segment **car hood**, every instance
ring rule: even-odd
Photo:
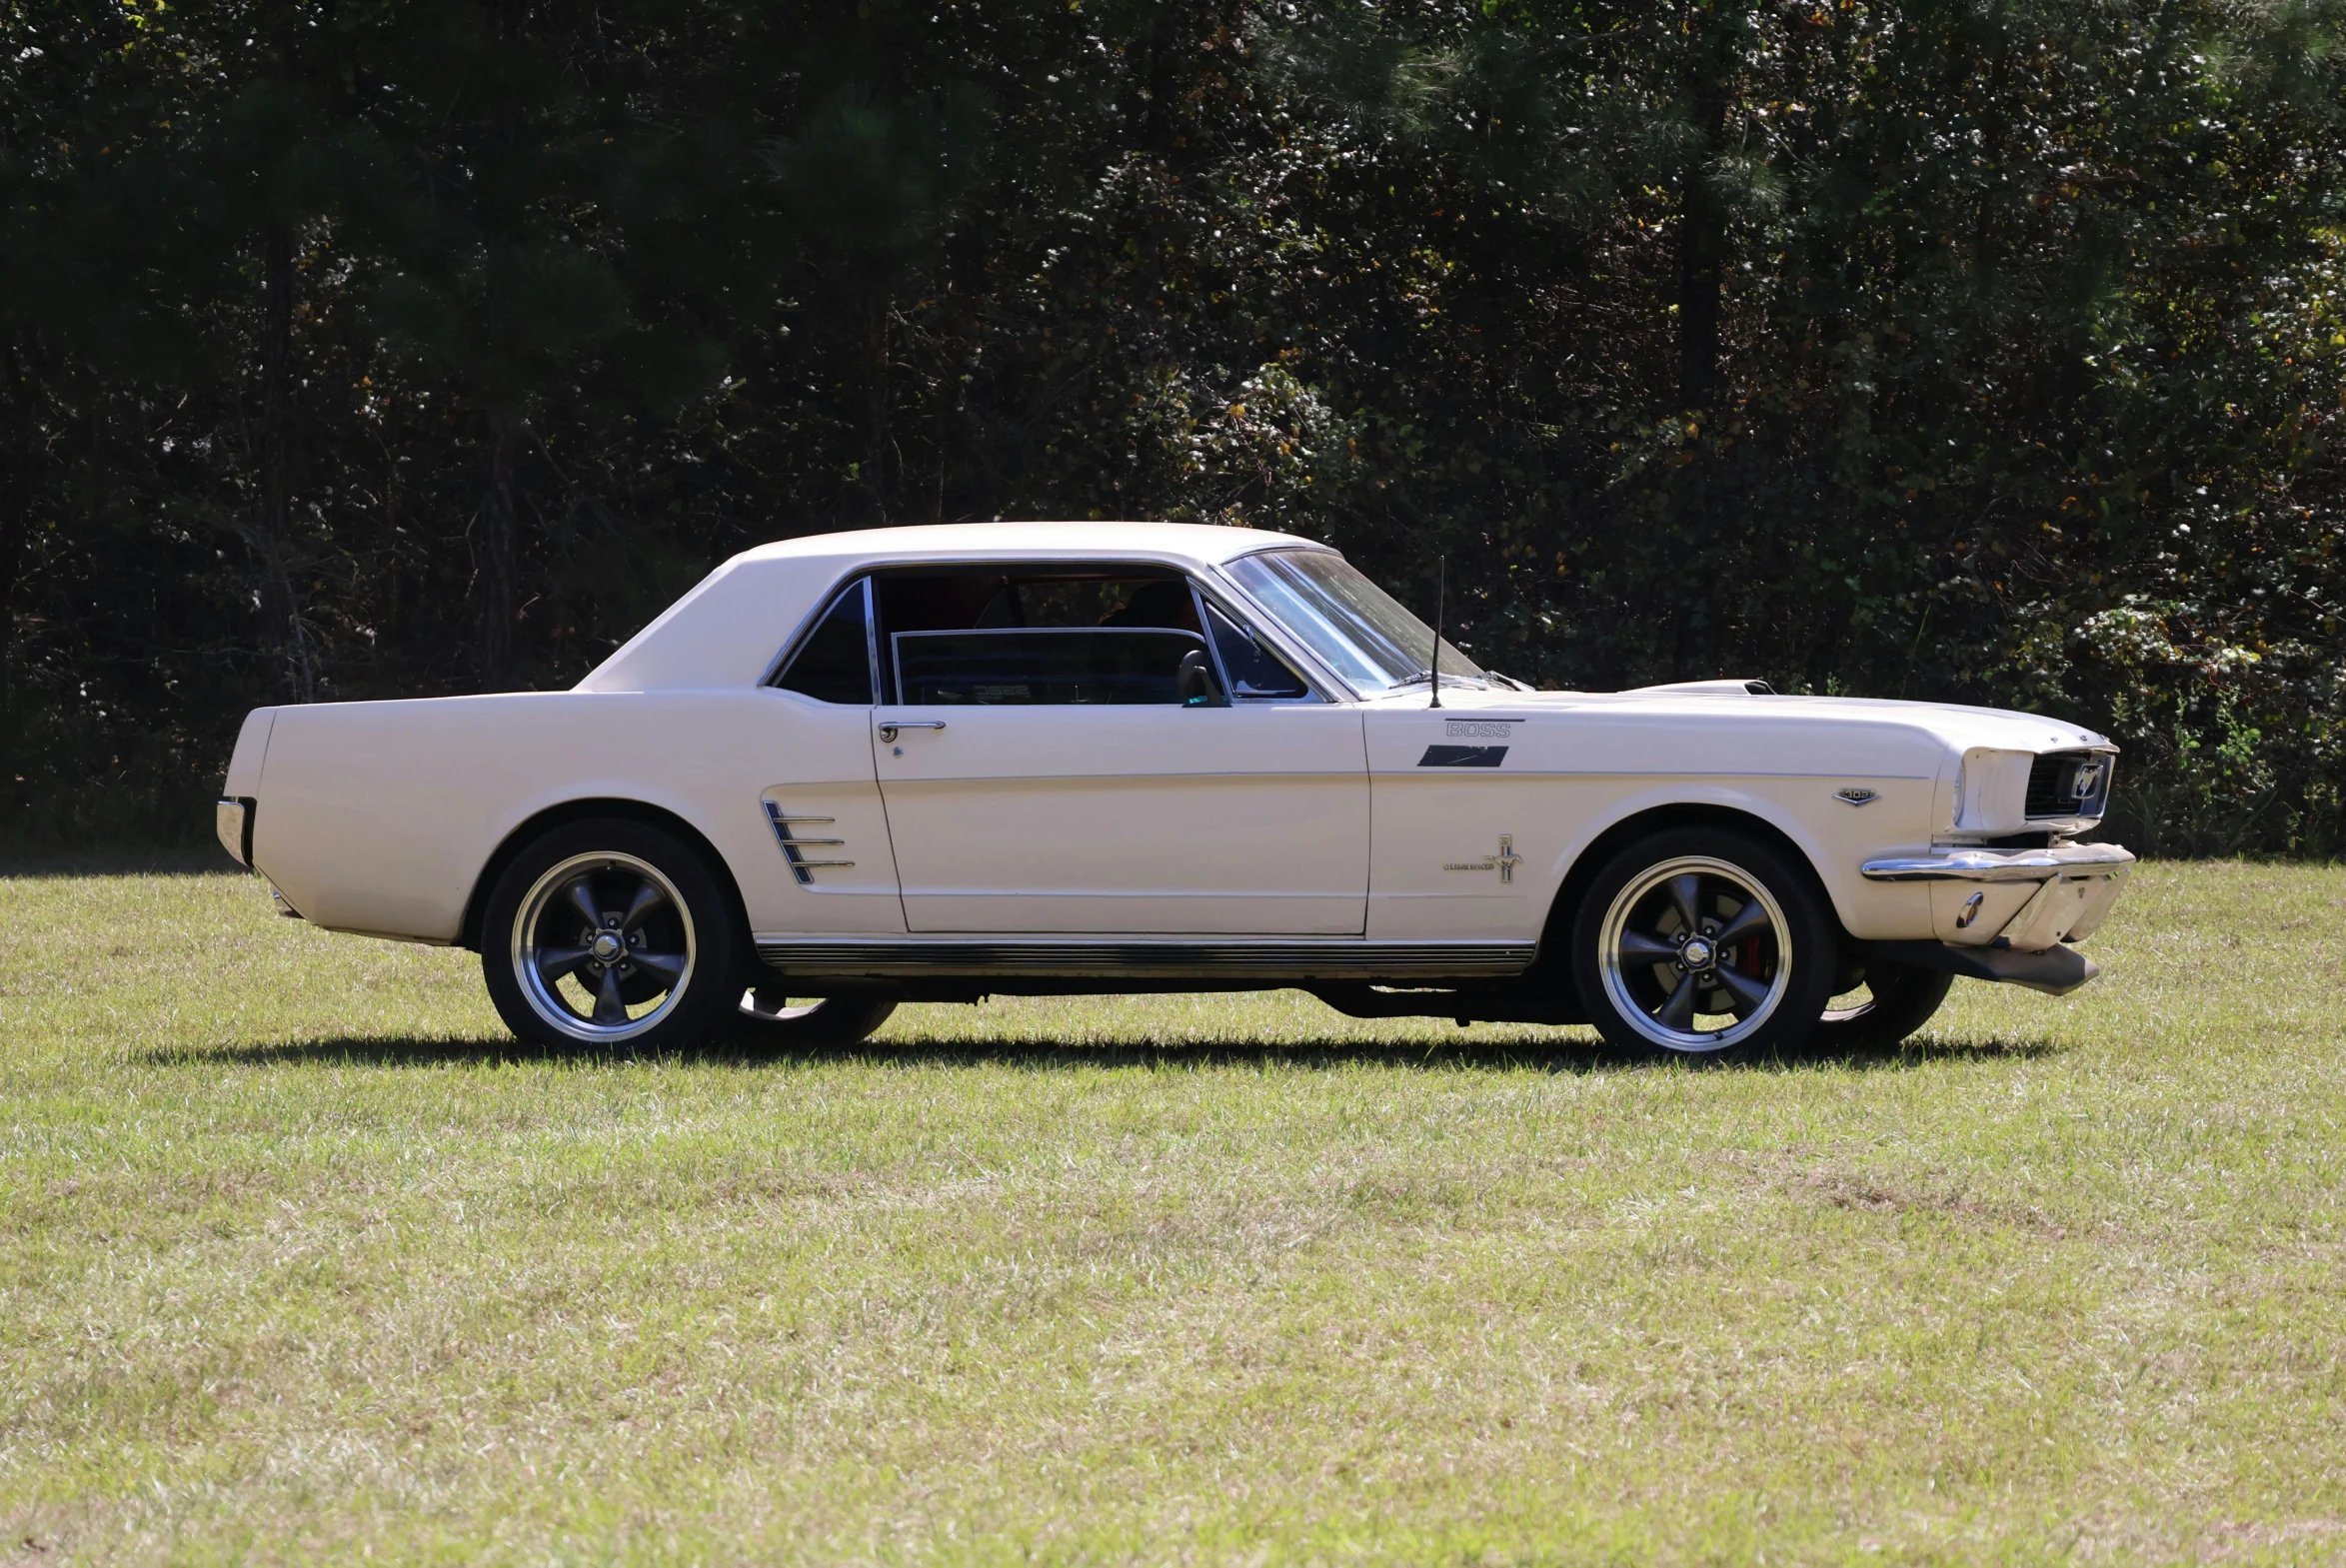
[[[1441,708],[1462,718],[1518,714],[1527,720],[1550,714],[1575,714],[1619,720],[1695,726],[1747,733],[1779,724],[1811,732],[1819,725],[1861,730],[1898,730],[1932,737],[1958,753],[1980,748],[2032,752],[2111,747],[2106,737],[2073,724],[2045,716],[1974,707],[1893,700],[1754,694],[1740,689],[1743,684],[1722,682],[1606,693],[1544,691],[1529,693],[1444,686]],[[1421,687],[1374,701],[1376,709],[1423,709],[1429,698]]]

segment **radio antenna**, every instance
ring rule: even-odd
[[[1437,569],[1437,603],[1432,652],[1429,664],[1430,709],[1441,708],[1439,694],[1439,659],[1442,645],[1443,625],[1446,597],[1446,554],[1439,558]]]

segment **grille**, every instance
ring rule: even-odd
[[[2098,817],[2103,813],[2108,793],[2112,760],[2105,755],[2090,753],[2054,753],[2037,756],[2032,766],[2025,794],[2025,816],[2031,819],[2084,816]]]

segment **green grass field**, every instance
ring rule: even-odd
[[[1787,1066],[1684,1071],[1609,1057],[1587,1031],[1346,1020],[1295,993],[906,1008],[869,1047],[828,1059],[563,1059],[520,1052],[494,1023],[469,955],[335,937],[271,916],[259,882],[221,875],[0,879],[12,957],[0,993],[0,1565],[82,1562],[1384,1561],[1453,1562],[2317,1561],[2346,1557],[2346,1048],[2340,1022],[2346,870],[2148,866],[2094,946],[2106,977],[2065,1001],[1963,982],[1931,1031],[1898,1053]]]

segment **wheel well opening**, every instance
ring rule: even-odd
[[[1599,870],[1627,844],[1655,832],[1687,826],[1708,826],[1745,833],[1780,853],[1797,874],[1807,877],[1811,889],[1838,926],[1837,912],[1806,851],[1775,825],[1754,814],[1731,807],[1697,803],[1661,805],[1632,815],[1604,830],[1575,859],[1562,882],[1543,928],[1535,967],[1560,975],[1569,975],[1569,933],[1587,888]]]
[[[746,906],[728,861],[699,829],[675,812],[641,801],[615,797],[592,797],[566,802],[544,809],[520,823],[502,840],[483,867],[468,897],[458,945],[477,951],[481,946],[483,914],[492,889],[521,850],[543,833],[569,822],[597,817],[626,817],[670,832],[702,855],[729,897],[734,915],[745,934],[748,930]]]

